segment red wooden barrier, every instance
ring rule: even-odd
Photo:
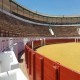
[[[49,44],[60,43],[73,42],[75,42],[75,39],[49,39],[51,40],[47,39],[45,40],[45,44]]]
[[[60,80],[80,80],[80,74],[69,69],[65,67],[61,66],[60,67]]]
[[[35,76],[35,80],[43,80],[43,57],[40,55],[36,53],[35,60],[35,74],[36,72]]]
[[[59,67],[58,67],[57,63],[54,62],[46,58],[44,58],[44,80],[60,80],[58,79],[59,75],[59,70],[58,72]]]
[[[29,50],[28,56],[28,60],[29,70],[29,76],[31,73],[31,51]]]
[[[30,46],[28,47],[29,46],[25,46],[25,60],[26,62],[29,75],[29,80],[80,80],[80,74],[69,69],[65,67],[64,67],[61,65],[55,62],[50,60],[47,58],[46,58],[43,56],[37,53],[30,48],[28,48],[32,45],[31,44],[27,44]],[[46,44],[58,43],[62,43],[65,42],[63,43],[70,42],[75,42],[75,39],[52,39],[44,41],[46,42]],[[38,40],[39,41],[34,41],[34,47],[38,47],[41,46],[41,42]],[[77,40],[80,41],[80,39]]]
[[[32,41],[29,42],[28,41],[26,45],[30,48],[32,49]]]
[[[78,39],[78,42],[80,42],[80,39]]]
[[[36,48],[41,46],[41,40],[35,40],[37,41],[33,41],[33,47]]]
[[[31,71],[29,76],[29,80],[35,80],[35,52],[32,51],[31,56]]]

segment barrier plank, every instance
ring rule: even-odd
[[[44,58],[44,80],[59,80],[59,69],[58,71],[59,67],[56,65],[58,64],[46,58]]]
[[[80,74],[78,74],[78,73],[71,70],[65,67],[61,66],[60,67],[60,80],[80,80]]]
[[[62,43],[71,42],[75,42],[75,39],[46,39],[45,42],[45,44],[49,44]]]
[[[35,60],[35,80],[43,80],[43,59],[41,55],[37,54],[36,53]]]
[[[33,41],[33,47],[36,48],[41,46],[41,40],[35,40],[37,41]]]
[[[31,74],[29,76],[29,80],[35,80],[35,52],[32,52],[31,55]]]

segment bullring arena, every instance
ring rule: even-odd
[[[26,8],[25,8],[15,1],[13,0],[0,0],[0,80],[80,80],[80,16],[51,16],[40,14]]]

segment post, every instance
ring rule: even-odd
[[[54,80],[60,80],[60,73],[59,66],[55,65],[53,67],[54,73],[53,77],[54,75]]]
[[[41,66],[41,80],[44,80],[44,58],[42,57],[40,58]]]
[[[33,53],[33,74],[32,77],[33,75],[33,80],[35,80],[35,53]]]

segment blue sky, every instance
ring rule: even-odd
[[[80,15],[80,0],[14,0],[25,7],[30,9],[34,11],[37,11],[43,14],[56,15]]]

